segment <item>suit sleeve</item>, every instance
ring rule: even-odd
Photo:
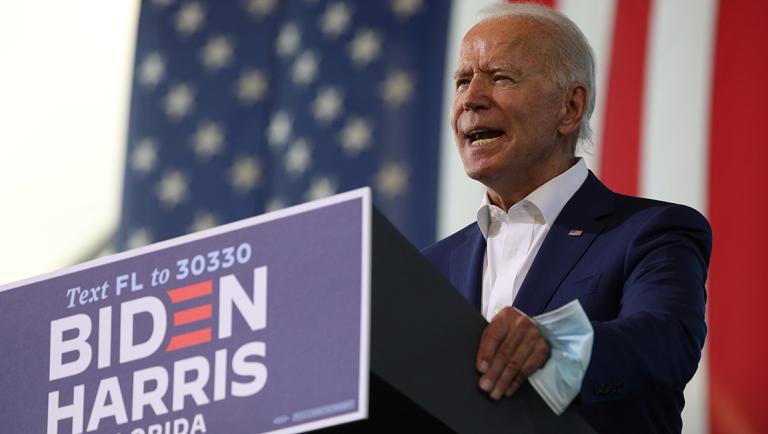
[[[711,248],[711,230],[705,218],[694,210],[683,206],[668,206],[649,210],[643,217],[646,221],[632,239],[624,260],[624,284],[617,318],[609,321],[593,321],[594,341],[590,363],[582,383],[580,400],[585,403],[606,401],[641,395],[664,390],[681,390],[692,377],[697,367],[706,335],[705,314],[706,291],[705,284]]]

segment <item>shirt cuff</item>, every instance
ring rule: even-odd
[[[541,333],[550,346],[550,357],[543,367],[530,376],[528,380],[541,397],[556,414],[562,414],[575,397],[579,394],[582,382],[591,357],[594,334],[591,324],[578,299],[573,301],[555,310],[531,318],[537,325]]]

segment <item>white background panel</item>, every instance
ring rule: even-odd
[[[575,22],[585,35],[593,48],[596,70],[596,104],[590,124],[593,130],[592,144],[586,143],[581,153],[589,168],[599,175],[598,164],[600,157],[605,101],[607,93],[607,79],[609,71],[615,9],[616,5],[615,0],[558,0],[557,8]]]
[[[130,82],[139,2],[135,0],[112,2],[96,0],[44,1],[16,1],[0,3],[0,57],[3,63],[0,79],[0,149],[2,153],[0,160],[0,237],[3,247],[0,251],[0,283],[7,283],[67,265],[77,260],[115,228],[120,198]]]
[[[710,105],[711,72],[716,4],[715,0],[657,0],[651,10],[651,20],[645,88],[645,102],[643,116],[640,192],[645,196],[689,205],[703,212],[706,206],[706,195],[708,152],[708,121]]]

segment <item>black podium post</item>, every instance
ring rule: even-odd
[[[372,217],[372,305],[370,411],[369,419],[324,430],[321,432],[379,432],[416,426],[421,432],[500,433],[593,433],[592,429],[574,410],[557,417],[527,383],[512,397],[493,402],[477,387],[478,375],[475,369],[475,355],[480,336],[487,322],[375,208]]]

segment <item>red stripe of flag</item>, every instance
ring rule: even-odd
[[[172,337],[165,351],[168,352],[206,343],[211,341],[212,337],[212,330],[211,327],[178,335]]]
[[[650,10],[650,0],[633,0],[631,1],[617,1],[610,63],[601,148],[600,177],[612,189],[621,193],[634,195],[638,194],[642,117],[643,102]]]
[[[768,2],[761,0],[731,0],[719,2],[710,125],[709,213],[714,235],[714,248],[709,280],[709,341],[710,425],[711,433],[768,433],[765,391],[768,382],[766,333],[768,329],[766,278],[763,272],[768,261],[768,231],[764,225],[768,210],[768,140],[762,128],[768,118],[768,102],[766,42],[768,38]]]
[[[208,280],[199,283],[175,289],[167,291],[172,303],[176,303],[208,295],[212,293],[212,280]]]

